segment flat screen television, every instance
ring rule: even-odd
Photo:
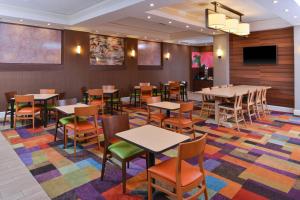
[[[252,64],[256,65],[263,64],[276,64],[277,62],[277,46],[275,45],[271,45],[273,46],[264,46],[248,47],[244,47],[243,50],[243,60],[244,64]]]

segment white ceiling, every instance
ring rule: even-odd
[[[212,8],[211,3],[214,0],[0,0],[0,17],[2,21],[17,23],[22,23],[40,26],[48,26],[49,23],[51,27],[79,30],[99,33],[111,35],[125,36],[152,40],[191,44],[200,44],[211,43],[214,34],[220,34],[220,32],[214,31],[206,28],[204,12],[205,8]],[[294,25],[300,25],[300,7],[292,0],[278,0],[278,4],[274,4],[272,0],[217,0],[222,3],[244,14],[243,21],[251,23],[251,31],[279,28]],[[288,13],[283,10],[286,8],[290,9]],[[153,8],[149,5],[153,3]],[[299,15],[296,19],[294,15]],[[152,19],[147,19],[148,15]]]

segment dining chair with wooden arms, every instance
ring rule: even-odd
[[[58,128],[63,127],[63,133],[65,134],[65,126],[70,123],[73,123],[74,121],[74,115],[66,116],[62,116],[60,112],[57,112],[57,119],[55,135],[54,140],[55,142],[57,137],[58,132]],[[76,98],[72,98],[70,99],[66,99],[58,100],[57,102],[57,106],[62,106],[73,105],[77,103],[77,99]],[[66,148],[66,146],[63,147]],[[64,137],[65,140],[65,135]],[[64,144],[65,146],[65,141]]]
[[[102,168],[101,179],[102,180],[104,179],[106,164],[108,158],[108,154],[115,158],[121,162],[122,174],[122,187],[123,193],[126,193],[126,164],[132,160],[145,154],[144,150],[136,146],[125,141],[119,140],[116,138],[115,134],[120,132],[125,131],[130,129],[129,118],[127,114],[122,115],[118,115],[108,116],[103,117],[102,122],[103,131],[104,135],[104,148]]]
[[[255,91],[251,90],[249,90],[247,96],[246,101],[243,101],[243,108],[246,112],[249,118],[251,125],[252,123],[252,117],[253,115],[256,119],[255,103]]]
[[[162,162],[148,169],[148,200],[152,200],[153,196],[152,192],[153,188],[166,194],[177,199],[201,199],[198,197],[204,194],[205,200],[208,200],[208,194],[204,166],[204,151],[206,143],[207,133],[200,138],[196,139],[192,141],[179,144],[177,157],[172,158],[168,160]],[[192,165],[187,161],[193,158],[193,159],[197,159],[197,165]],[[184,197],[185,193],[190,192],[192,189],[193,191],[189,197]],[[166,188],[166,186],[173,188],[173,192]],[[162,184],[156,184],[157,182]]]
[[[180,83],[178,82],[171,82],[170,84],[169,82],[168,94],[169,100],[173,99],[173,98],[177,101],[179,101],[181,96],[180,89]]]
[[[4,93],[6,102],[4,103],[6,103],[5,116],[4,114],[3,126],[5,125],[6,121],[7,115],[10,115],[11,114],[10,103],[11,99],[15,97],[14,96],[18,93],[15,91],[9,91],[11,92],[6,92]]]
[[[88,92],[88,103],[89,105],[93,105],[98,107],[98,110],[101,110],[102,114],[104,114],[104,109],[105,105],[103,89],[90,89],[86,92]]]
[[[34,95],[16,95],[14,96],[15,100],[15,103],[16,107],[14,121],[14,128],[16,128],[16,122],[19,120],[32,120],[32,126],[34,130],[35,128],[35,115],[41,112],[41,110],[40,108],[35,106],[34,97]],[[23,105],[26,104],[26,106]]]
[[[99,138],[100,134],[98,124],[98,107],[96,106],[90,106],[86,107],[75,107],[74,109],[75,113],[74,116],[74,121],[67,124],[66,123],[64,135],[65,136],[64,141],[64,146],[67,146],[68,137],[72,138],[74,143],[74,158],[76,158],[76,148],[77,142],[87,141],[92,139],[96,139],[93,141],[88,141],[90,142],[86,145],[96,144],[95,143],[97,144],[99,149],[100,149],[100,140]],[[68,135],[70,129],[74,131],[74,135]],[[90,119],[88,120],[79,120],[81,119]]]
[[[142,107],[142,103],[145,102],[147,102],[147,99],[153,96],[153,87],[151,86],[141,86],[140,89],[140,107]]]
[[[208,118],[210,115],[210,113],[213,113],[215,109],[215,100],[212,96],[205,94],[200,95],[202,96],[201,109],[200,113],[200,117],[204,116],[203,115],[203,113],[207,113]],[[210,88],[203,88],[202,91],[205,92],[209,92],[210,90]]]
[[[175,131],[179,133],[183,133],[192,132],[193,136],[193,138],[195,138],[195,134],[194,125],[195,121],[193,119],[192,115],[194,108],[194,103],[192,100],[191,102],[187,102],[181,103],[180,104],[179,114],[176,116],[168,118],[166,118],[163,122],[165,128],[168,129]],[[187,114],[187,118],[186,116]]]
[[[246,126],[246,122],[244,117],[242,103],[243,95],[237,95],[237,93],[234,97],[234,102],[230,102],[224,103],[219,104],[218,108],[219,110],[218,125],[220,125],[221,118],[223,118],[223,121],[227,121],[228,119],[233,118],[236,124],[237,128],[237,129],[240,133],[239,122],[243,121],[245,126]]]
[[[147,106],[148,114],[147,123],[151,123],[152,122],[158,123],[161,128],[162,126],[163,121],[166,117],[166,116],[163,112],[162,114],[162,110],[158,108],[154,108],[150,106]],[[161,102],[161,98],[160,96],[157,96],[153,97],[149,97],[147,100],[147,105],[149,104]]]

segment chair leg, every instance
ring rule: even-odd
[[[67,129],[66,129],[65,125],[63,126],[64,132],[64,150],[66,148],[68,141]]]
[[[204,192],[205,198],[205,200],[209,200],[208,195],[207,187],[205,186]]]
[[[195,139],[196,138],[194,126],[193,124],[192,127],[193,139]]]
[[[56,129],[55,133],[54,142],[56,141],[58,132],[58,128],[59,122],[57,121],[56,125]]]
[[[74,157],[76,160],[76,136],[74,134]]]
[[[3,127],[5,124],[7,115],[7,111],[6,109],[5,114],[3,123]]]
[[[248,114],[251,125],[252,123],[251,111],[249,107],[248,108]]]
[[[14,129],[16,129],[16,125],[17,117],[15,114],[14,121]]]
[[[237,126],[237,129],[240,133],[240,130],[238,120],[237,111],[234,112],[235,121]]]
[[[147,169],[148,181],[148,200],[152,200],[153,199],[153,195],[152,192],[153,194],[152,187],[152,181],[151,174],[150,171],[149,173]]]
[[[103,156],[103,160],[101,174],[101,181],[103,181],[105,172],[105,168],[107,159],[107,150],[105,146]]]
[[[33,114],[32,121],[33,131],[35,128],[35,118]]]
[[[130,162],[128,160],[127,164],[127,168],[130,168]]]
[[[122,161],[122,186],[123,194],[127,193],[126,192],[126,161]]]
[[[99,136],[97,134],[97,138],[98,150],[100,150],[101,149],[100,144]]]

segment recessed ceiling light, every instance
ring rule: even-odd
[[[23,22],[23,19],[18,20],[21,22]]]
[[[274,5],[275,4],[279,2],[277,0],[273,0]]]
[[[170,24],[172,24],[172,21],[167,22]]]
[[[189,28],[191,26],[187,25],[186,24],[186,28]]]
[[[50,23],[46,24],[49,26],[52,24]]]
[[[151,19],[151,16],[147,16],[147,19]]]
[[[289,12],[289,9],[286,9],[283,11],[288,12]]]
[[[150,7],[154,7],[154,3],[150,3],[150,5],[149,3]]]
[[[295,19],[299,17],[298,16],[294,16]]]

